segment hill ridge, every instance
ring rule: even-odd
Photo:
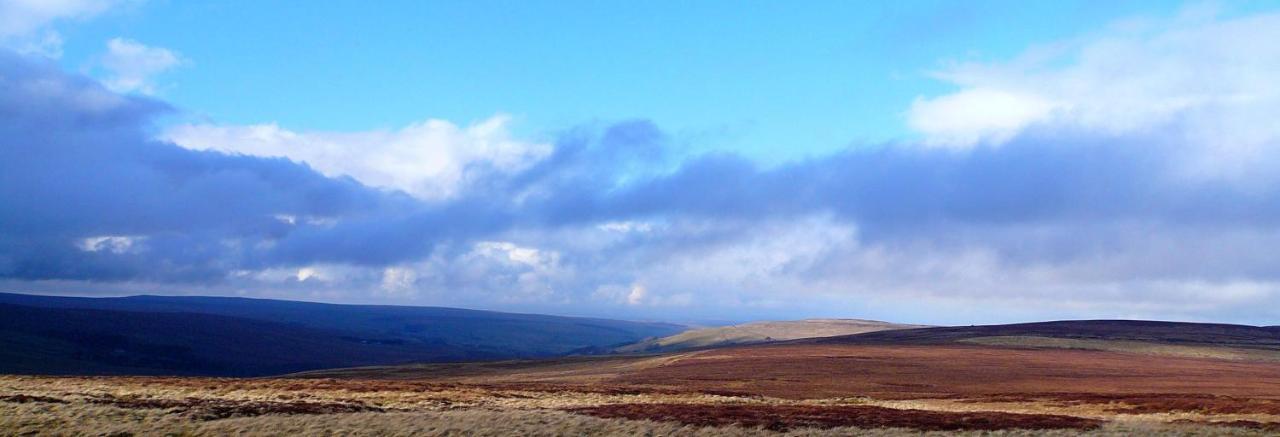
[[[49,362],[47,373],[101,374],[106,373],[179,374],[254,376],[322,368],[414,362],[445,362],[561,356],[583,348],[609,347],[676,332],[682,328],[669,324],[434,307],[348,305],[230,297],[141,296],[120,298],[79,298],[0,293],[0,310],[27,324],[0,323],[0,339],[8,352],[0,355],[0,370],[39,372],[39,368],[22,363]],[[229,370],[198,360],[187,360],[188,368],[147,365],[166,362],[153,351],[165,349],[199,357],[204,344],[219,345],[225,340],[212,325],[220,324],[237,329],[252,325],[265,332],[325,346],[308,349],[292,364],[271,368],[244,363],[248,371]],[[240,329],[245,345],[218,346],[222,356],[255,356],[257,349],[288,349],[290,345],[259,342],[252,330]],[[191,335],[179,341],[163,341],[139,326]],[[114,344],[133,345],[114,355],[106,347]],[[122,369],[116,363],[122,360],[143,364]],[[114,338],[98,336],[100,332],[113,332]],[[368,357],[354,360],[347,356]]]

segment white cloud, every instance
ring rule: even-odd
[[[954,64],[936,76],[960,87],[955,93],[917,99],[908,110],[908,124],[927,138],[928,145],[965,148],[983,144],[995,146],[1032,127],[1118,134],[1141,133],[1160,130],[1172,123],[1181,124],[1194,142],[1205,147],[1196,159],[1212,157],[1213,168],[1191,169],[1228,174],[1257,157],[1258,150],[1280,137],[1280,124],[1258,119],[1258,115],[1280,112],[1280,23],[1280,14],[1267,14],[1220,21],[1196,11],[1163,21],[1130,21],[1093,36],[1027,51],[1024,55],[1006,62]]]
[[[171,69],[181,65],[185,62],[177,53],[164,48],[147,46],[132,40],[117,38],[107,41],[107,52],[103,56],[101,62],[108,75],[102,82],[111,90],[122,93],[136,92],[149,95],[155,93],[154,77]]]
[[[984,141],[1002,143],[1015,135],[1022,129],[1030,124],[1046,120],[1058,104],[1033,94],[1024,94],[996,89],[973,88],[931,99],[917,98],[910,110],[909,124],[914,129],[927,135],[926,142],[932,145],[946,147],[966,147]]]
[[[383,270],[381,282],[381,288],[384,292],[396,294],[405,294],[411,292],[418,279],[417,272],[408,267],[388,267]]]
[[[559,262],[560,255],[553,251],[545,251],[529,247],[523,247],[510,242],[496,242],[487,241],[475,243],[473,253],[484,257],[502,260],[512,263],[521,264],[541,270],[553,269]]]
[[[648,233],[654,230],[654,226],[651,222],[637,221],[612,221],[599,224],[596,226],[599,230],[625,234],[634,232],[639,233]]]
[[[85,19],[101,13],[119,2],[115,0],[5,0],[0,2],[0,44],[21,53],[42,55],[55,58],[61,55],[62,38],[60,34],[51,28],[56,21],[70,19]]]
[[[325,280],[324,276],[321,273],[318,269],[310,267],[306,267],[298,270],[295,277],[299,282],[314,278],[320,280]]]
[[[658,295],[651,292],[648,287],[641,283],[634,283],[629,285],[613,284],[605,284],[597,287],[590,297],[594,300],[633,307],[650,307],[657,308],[688,307],[694,303],[693,294],[685,292],[666,295]]]
[[[529,142],[512,138],[508,131],[510,117],[499,115],[463,128],[444,120],[432,119],[392,131],[336,132],[296,132],[271,124],[243,126],[225,126],[206,124],[177,125],[165,134],[168,139],[186,148],[261,156],[282,157],[303,162],[329,176],[347,175],[368,185],[402,190],[423,200],[440,200],[453,197],[465,181],[472,166],[483,165],[499,171],[518,171],[547,155],[552,148],[549,144]]]
[[[91,252],[108,252],[116,254],[121,254],[134,252],[140,250],[141,246],[140,243],[145,240],[145,237],[137,236],[96,236],[82,239],[77,245],[82,251]]]
[[[626,302],[630,305],[639,305],[645,302],[645,301],[648,296],[648,289],[641,284],[634,284],[631,289],[626,298]]]

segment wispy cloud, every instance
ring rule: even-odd
[[[107,76],[103,81],[104,85],[113,91],[124,93],[139,93],[147,95],[155,94],[157,90],[154,81],[156,76],[188,62],[175,52],[164,48],[148,46],[132,40],[120,38],[113,38],[106,43],[107,51],[101,58],[102,67],[107,71]]]
[[[1280,45],[1262,42],[1280,39],[1280,14],[1266,14],[1221,21],[1195,7],[1172,19],[1130,21],[1089,37],[1033,49],[1017,58],[1006,62],[952,64],[937,73],[938,77],[959,87],[954,93],[918,98],[909,111],[910,125],[927,137],[926,144],[955,147],[997,146],[1030,129],[1056,129],[1120,135],[1147,132],[1176,123],[1185,135],[1195,135],[1194,144],[1202,153],[1188,156],[1201,171],[1228,174],[1262,156],[1280,134],[1280,128],[1257,117],[1280,109],[1280,85],[1273,72],[1280,71]]]
[[[61,20],[85,19],[99,14],[122,1],[114,0],[7,0],[0,3],[0,45],[24,54],[36,54],[55,58],[61,56],[62,37],[51,25]]]

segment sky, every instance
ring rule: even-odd
[[[1280,5],[1273,2],[930,2],[280,2],[124,0],[0,0],[0,290],[89,297],[136,294],[223,295],[334,302],[445,306],[651,320],[747,320],[845,316],[937,325],[1085,318],[1129,318],[1275,324],[1280,321],[1280,132]]]

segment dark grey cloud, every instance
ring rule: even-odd
[[[92,80],[62,72],[50,63],[0,53],[0,279],[15,281],[76,281],[80,283],[231,284],[238,289],[285,286],[254,280],[272,271],[327,265],[360,270],[332,287],[359,290],[390,284],[462,290],[500,300],[505,290],[526,287],[531,295],[570,300],[612,299],[632,284],[648,281],[656,302],[685,302],[702,296],[768,302],[768,294],[785,295],[793,287],[828,290],[844,282],[891,292],[930,292],[953,295],[1062,297],[1046,280],[1081,288],[1071,296],[1101,302],[1115,300],[1115,287],[1133,287],[1124,297],[1138,303],[1161,301],[1160,284],[1182,282],[1186,302],[1217,283],[1249,283],[1252,302],[1272,302],[1271,282],[1280,278],[1271,244],[1280,242],[1280,184],[1185,176],[1193,147],[1175,122],[1166,128],[1119,135],[1084,134],[1058,129],[1032,129],[999,146],[960,151],[899,144],[851,148],[840,153],[768,167],[734,154],[679,155],[669,134],[644,119],[562,132],[549,155],[517,172],[473,164],[456,198],[425,202],[399,192],[369,187],[347,177],[327,177],[296,161],[184,149],[150,136],[151,122],[171,110],[163,102],[111,93]],[[288,287],[315,288],[305,275],[284,274]],[[413,275],[381,273],[382,268],[412,269]]]
[[[1280,217],[1280,191],[1273,187],[1240,187],[1223,180],[1187,181],[1176,173],[1185,157],[1175,152],[1184,145],[1173,138],[1145,136],[1108,136],[1070,137],[1058,132],[1031,132],[1001,147],[981,148],[966,152],[899,145],[852,149],[832,155],[766,169],[738,155],[711,155],[691,158],[669,172],[641,172],[638,178],[623,169],[632,163],[611,164],[592,157],[610,156],[608,136],[587,146],[575,138],[537,168],[514,178],[526,182],[516,188],[534,193],[512,209],[520,215],[530,215],[561,224],[675,215],[744,220],[821,212],[834,214],[875,233],[915,232],[925,228],[964,224],[985,225],[1143,220],[1191,225],[1273,226]],[[480,192],[471,195],[510,199],[516,192]],[[575,162],[571,155],[589,156]],[[604,149],[598,152],[583,152],[593,147]],[[592,172],[579,172],[580,167],[592,168]]]
[[[331,218],[392,210],[408,202],[399,196],[369,189],[351,179],[325,178],[304,165],[284,160],[192,151],[148,138],[149,121],[169,108],[156,100],[113,94],[87,78],[62,73],[52,63],[0,53],[0,167],[0,275],[13,278],[111,280],[137,279],[176,280],[211,280],[253,259],[246,255],[255,243],[281,238],[293,230],[275,216]],[[88,251],[78,248],[83,239],[101,236],[138,236],[146,239],[130,251]]]

